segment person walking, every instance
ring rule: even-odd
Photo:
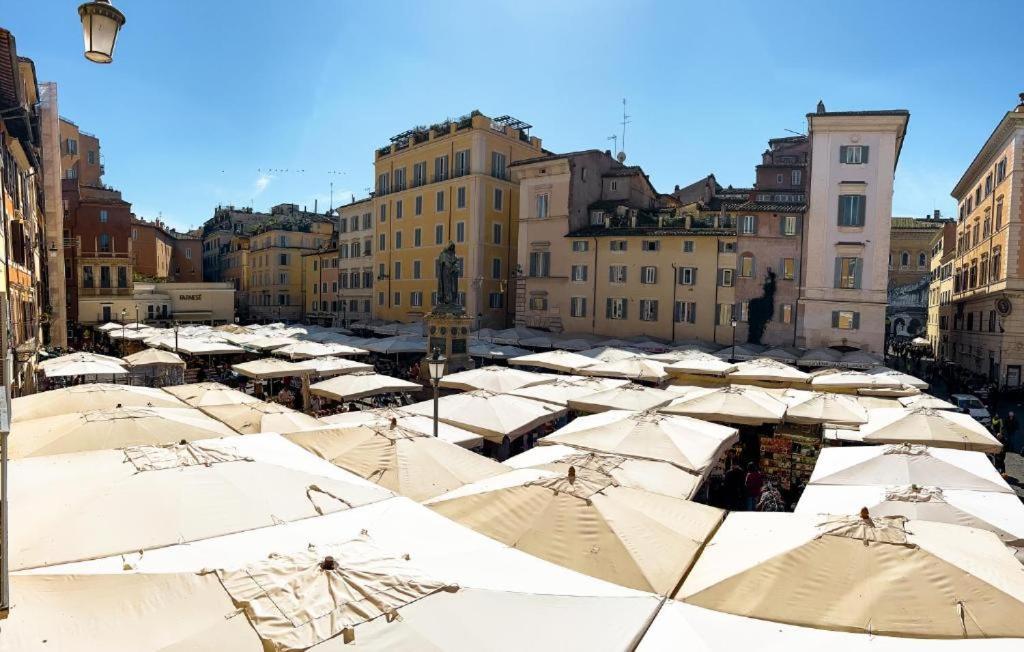
[[[756,508],[761,496],[764,485],[764,477],[759,470],[756,463],[750,462],[747,466],[747,471],[744,484],[745,484],[746,495],[745,506],[748,511],[752,511]]]
[[[1010,411],[1003,423],[1004,446],[1008,446],[1014,451],[1024,455],[1024,447],[1018,442],[1017,437],[1018,424],[1017,419],[1013,411]]]
[[[725,502],[724,507],[731,510],[739,510],[743,508],[745,491],[744,482],[745,478],[743,470],[738,460],[733,460],[726,472],[725,472],[723,485]]]

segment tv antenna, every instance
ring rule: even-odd
[[[607,138],[607,140],[612,140],[613,142],[613,152],[616,152],[618,148],[617,146],[618,142],[618,135],[614,134]]]
[[[625,150],[625,142],[626,126],[631,123],[630,117],[627,113],[627,102],[626,97],[622,99],[623,110],[621,126],[622,124],[622,131],[621,140],[622,148],[619,152],[616,158],[618,159],[621,164],[626,159]]]

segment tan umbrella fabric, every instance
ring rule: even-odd
[[[290,345],[298,343],[300,341],[291,337],[279,336],[264,336],[257,339],[251,340],[245,344],[246,347],[262,351],[270,351]]]
[[[141,351],[123,358],[124,362],[130,367],[135,367],[159,365],[171,365],[185,367],[187,363],[174,353],[157,349],[148,348]]]
[[[958,410],[957,406],[952,403],[928,394],[918,394],[913,396],[901,397],[897,399],[898,403],[907,408],[925,408],[941,410]]]
[[[438,402],[439,419],[445,422],[479,434],[489,441],[500,444],[506,436],[511,440],[518,438],[545,424],[565,415],[566,410],[555,405],[507,394],[497,394],[483,390],[443,396]],[[433,401],[422,401],[402,408],[407,412],[428,417],[433,417]]]
[[[313,417],[276,403],[266,402],[244,403],[201,407],[204,413],[228,426],[240,434],[251,434],[263,432],[275,432],[280,433],[322,428],[324,424]]]
[[[666,462],[589,451],[565,445],[552,444],[535,447],[506,460],[503,464],[507,467],[518,468],[535,468],[565,476],[571,466],[579,470],[590,470],[610,476],[617,484],[677,498],[691,499],[698,492],[703,480],[701,475],[685,470]]]
[[[48,377],[64,377],[90,375],[122,375],[127,373],[124,361],[117,358],[84,352],[79,352],[46,360],[37,366]]]
[[[672,375],[686,375],[691,374],[721,376],[732,372],[737,368],[736,364],[728,362],[715,355],[695,350],[687,350],[674,353],[674,360],[668,363],[664,370]]]
[[[572,399],[568,401],[568,408],[582,412],[597,413],[609,410],[626,410],[643,411],[663,406],[678,398],[678,394],[664,390],[633,383]]]
[[[692,392],[659,410],[666,414],[678,414],[716,422],[755,425],[767,423],[780,423],[783,419],[786,409],[785,403],[754,387],[742,386],[733,386]]]
[[[368,351],[358,348],[335,343],[321,343],[305,341],[287,345],[273,350],[273,355],[287,357],[294,360],[302,360],[319,357],[349,355],[366,355]]]
[[[665,381],[668,377],[665,364],[645,357],[636,356],[615,361],[599,363],[582,369],[578,372],[584,375],[617,378],[658,383]]]
[[[560,372],[573,372],[583,368],[593,366],[598,363],[595,359],[575,353],[562,350],[555,350],[516,357],[509,360],[509,365],[537,367],[549,369]]]
[[[896,388],[900,387],[902,383],[897,379],[884,375],[869,374],[861,371],[846,370],[816,375],[810,379],[810,383],[813,389],[821,391],[836,390],[854,390],[864,388],[873,388],[877,389]]]
[[[929,387],[928,383],[914,376],[883,366],[876,366],[869,369],[868,373],[894,379],[904,385],[908,385],[917,389],[924,390]]]
[[[893,388],[862,388],[857,390],[857,395],[899,399],[898,398],[920,395],[921,390],[909,385],[903,385]]]
[[[853,396],[824,392],[811,392],[809,396],[788,407],[785,416],[786,422],[802,424],[811,424],[830,423],[848,425],[859,425],[868,422],[868,413]]]
[[[428,501],[426,505],[457,522],[508,545],[579,572],[635,589],[664,594],[672,591],[689,568],[704,543],[721,521],[724,512],[714,508],[638,489],[619,486],[607,475],[587,470],[579,470],[563,475],[532,469],[520,469],[466,486]]]
[[[986,428],[969,415],[951,411],[919,408],[915,409],[880,409],[869,412],[869,422],[859,428],[864,443],[913,443],[939,447],[995,453],[1002,451],[1002,444],[990,434]]]
[[[137,386],[99,383],[62,388],[15,398],[12,401],[12,422],[19,422],[80,412],[105,409],[113,409],[119,405],[123,407],[186,407],[183,402],[159,389]]]
[[[315,375],[322,377],[327,377],[362,372],[371,372],[374,368],[372,365],[338,357],[310,358],[302,363],[315,369]]]
[[[179,337],[176,344],[173,338],[161,338],[161,347],[166,349],[173,350],[191,355],[219,355],[241,353],[245,352],[242,348],[225,342],[204,338]]]
[[[683,416],[672,416],[650,412],[609,411],[604,413],[578,418],[538,442],[542,445],[563,444],[590,451],[668,462],[700,476],[704,475],[727,449],[739,440],[737,429]]]
[[[187,448],[191,450],[170,455],[153,447],[123,450],[107,450],[15,460],[10,465],[12,523],[16,518],[20,527],[11,530],[12,570],[24,569],[140,551],[294,521],[375,502],[391,496],[390,492],[353,477],[351,482],[338,479],[352,476],[327,465],[335,475],[320,475],[271,462],[252,459],[241,436],[227,441],[166,446],[173,449]],[[179,460],[177,466],[162,464],[169,456]]]
[[[749,361],[738,363],[735,370],[728,374],[729,381],[739,383],[753,381],[780,382],[789,383],[803,383],[809,379],[809,375],[791,366],[769,358],[760,358]]]
[[[274,358],[265,358],[259,360],[232,365],[232,369],[242,375],[255,379],[270,379],[299,376],[315,372],[314,366],[298,362],[292,362]]]
[[[393,418],[401,428],[422,434],[433,436],[433,418],[411,413],[397,408],[377,408],[369,410],[360,410],[321,417],[321,422],[339,427],[370,426],[388,426]],[[476,433],[449,424],[438,420],[438,439],[466,448],[475,448],[483,443],[483,437]]]
[[[398,426],[356,426],[356,427],[287,434],[288,439],[336,465],[395,492],[417,501],[428,499],[469,483],[506,472],[509,468],[490,459],[434,437],[404,429]]]
[[[723,523],[674,597],[694,605],[737,615],[809,627],[892,636],[948,638],[1024,637],[1024,572],[1010,551],[990,532],[946,524],[891,517],[802,515],[778,513],[732,513]]]
[[[117,448],[145,444],[160,444],[236,435],[233,430],[193,408],[177,407],[126,407],[67,414],[12,423],[9,454],[11,459]]]
[[[629,381],[621,379],[590,377],[566,377],[548,382],[527,386],[508,393],[514,395],[555,404],[566,408],[570,400],[584,398],[601,392],[625,386]]]
[[[443,377],[440,382],[440,387],[465,391],[484,390],[499,393],[505,393],[527,386],[554,380],[557,376],[550,374],[538,373],[498,366],[488,366],[454,373]]]
[[[643,355],[643,352],[638,349],[626,348],[620,348],[608,346],[598,346],[593,348],[587,349],[579,352],[580,355],[591,358],[598,361],[598,363],[605,363],[614,362]]]
[[[163,387],[164,391],[180,399],[189,405],[198,408],[222,405],[231,405],[247,403],[257,403],[261,401],[255,397],[222,384],[214,382],[204,382],[191,384]]]
[[[422,387],[418,384],[381,374],[358,372],[328,379],[314,384],[310,386],[310,391],[314,394],[341,401],[349,401],[372,396],[384,394],[419,391]]]

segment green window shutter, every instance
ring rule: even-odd
[[[863,145],[861,151],[862,158],[861,162],[866,165],[868,162],[869,146]]]
[[[839,153],[839,159],[840,163],[842,163],[846,161],[847,146],[840,146]]]
[[[697,285],[697,276],[698,272],[697,268],[694,268],[691,273],[691,280],[693,285]]]
[[[866,209],[866,196],[860,195],[858,196],[857,207],[858,208],[857,215],[857,224],[862,227],[865,223]]]
[[[692,303],[689,319],[688,318],[689,323],[695,323],[696,317],[696,313],[697,305],[696,303]]]
[[[612,316],[612,299],[607,297],[606,302],[606,318],[610,319]]]
[[[837,222],[840,225],[844,225],[844,195],[841,195],[838,197]]]
[[[756,235],[758,231],[758,216],[754,215],[753,217],[752,215],[753,233]]]
[[[853,325],[853,329],[859,329],[860,319],[860,317],[859,312],[854,312],[853,315],[853,321],[852,319]]]
[[[622,303],[622,316],[623,320],[628,319],[628,299],[625,298],[621,299]]]
[[[609,273],[608,278],[609,282],[614,282],[615,280],[615,271],[614,273],[615,267],[613,266],[609,266]]]
[[[797,216],[796,219],[796,235],[802,235],[802,225],[803,217],[801,216]]]
[[[861,288],[863,265],[863,258],[855,258],[855,263],[854,286],[857,290]]]
[[[832,327],[836,329],[839,325],[839,311],[832,311]]]
[[[837,256],[834,260],[834,288],[840,288],[841,269],[842,259]]]

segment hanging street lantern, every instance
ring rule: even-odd
[[[84,54],[87,59],[94,62],[106,64],[112,62],[115,45],[119,30],[124,24],[126,19],[123,13],[112,5],[109,0],[93,0],[79,6],[78,11],[82,23],[84,42]]]

